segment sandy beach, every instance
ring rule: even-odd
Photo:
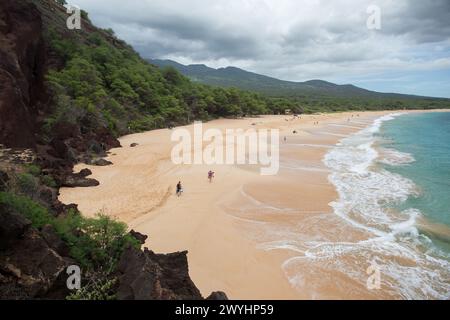
[[[90,168],[101,186],[90,188],[61,189],[60,200],[65,203],[76,203],[83,214],[89,217],[102,212],[128,224],[130,228],[149,235],[146,246],[156,252],[165,253],[188,250],[190,276],[204,295],[216,290],[223,290],[231,299],[332,299],[391,298],[390,292],[373,293],[340,272],[322,272],[320,264],[310,265],[298,258],[305,244],[319,237],[344,238],[349,242],[365,238],[365,233],[350,228],[337,218],[329,204],[339,196],[328,178],[330,173],[322,161],[326,153],[343,138],[364,128],[388,112],[354,112],[314,115],[304,115],[300,119],[285,115],[231,120],[221,119],[203,124],[204,128],[230,129],[269,128],[280,129],[280,170],[276,176],[261,176],[258,169],[249,165],[174,165],[171,160],[171,151],[174,144],[170,139],[172,131],[167,129],[125,136],[119,139],[123,147],[111,150],[107,159],[114,163],[106,167],[94,167],[81,164],[76,166],[75,171]],[[175,196],[175,187],[178,181],[182,182],[185,193],[180,197]],[[207,173],[210,169],[216,172],[213,183],[208,182]],[[366,261],[356,261],[364,272],[368,266]],[[133,143],[137,143],[137,147],[129,147]],[[192,125],[185,128],[192,131]]]

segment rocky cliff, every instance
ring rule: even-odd
[[[45,105],[47,98],[44,85],[44,78],[46,62],[45,45],[42,36],[42,21],[40,12],[34,5],[26,1],[3,0],[0,4],[0,143],[15,147],[33,146],[35,142],[35,134],[38,129],[36,125],[39,113],[45,111]]]
[[[76,211],[76,205],[66,206],[57,201],[58,187],[89,186],[98,184],[95,180],[87,178],[90,174],[89,170],[84,170],[78,174],[71,173],[75,162],[82,161],[104,165],[108,164],[94,159],[92,154],[102,156],[109,148],[121,146],[105,125],[97,125],[87,131],[80,123],[60,122],[54,125],[50,134],[43,135],[43,120],[51,113],[55,103],[53,94],[46,84],[46,76],[49,68],[64,68],[64,60],[50,46],[44,33],[51,29],[60,28],[59,32],[64,32],[66,14],[64,8],[52,0],[1,0],[0,5],[0,195],[15,192],[10,180],[18,175],[26,177],[33,188],[31,199],[50,213],[52,219],[67,216],[69,210]],[[66,270],[69,265],[77,263],[71,255],[66,244],[50,223],[37,227],[14,208],[29,209],[23,204],[6,205],[0,201],[0,299],[64,299],[69,293],[65,282],[67,278]],[[131,246],[122,253],[114,273],[117,282],[114,289],[117,299],[202,299],[201,294],[188,275],[187,252],[166,255],[156,254],[147,249],[141,250]],[[37,165],[40,169],[37,179],[24,172],[24,166]],[[84,20],[84,34],[96,29],[88,21]],[[133,231],[130,235],[142,244],[146,237]],[[125,46],[122,42],[105,34],[106,38],[117,46]],[[224,293],[213,293],[209,299],[226,299]]]

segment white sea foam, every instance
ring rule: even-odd
[[[351,292],[355,296],[368,294],[397,297],[408,299],[450,299],[450,261],[433,250],[431,240],[419,232],[416,222],[421,215],[421,211],[411,208],[400,212],[389,209],[405,202],[410,197],[418,194],[417,188],[411,180],[377,166],[378,162],[401,165],[414,161],[412,156],[393,150],[380,150],[375,147],[377,140],[376,134],[384,122],[391,120],[401,114],[394,114],[376,119],[370,126],[342,140],[328,152],[323,161],[330,172],[329,180],[336,187],[339,198],[330,204],[336,215],[332,217],[324,214],[304,215],[298,225],[273,225],[269,223],[254,226],[259,240],[265,240],[258,246],[265,250],[288,250],[294,255],[281,266],[292,285],[301,291],[310,293],[311,298],[326,298],[330,282],[345,295]],[[380,268],[382,291],[369,292],[366,288],[367,268],[374,260]],[[241,190],[242,195],[261,212],[270,212],[281,214],[298,213],[291,209],[277,207],[257,200]],[[291,168],[300,167],[301,163],[287,162],[282,164]],[[340,298],[339,294],[330,298]]]
[[[285,263],[285,271],[294,282],[297,278],[292,268],[297,263],[306,259],[310,261],[326,260],[328,268],[340,270],[353,279],[363,283],[367,276],[358,264],[348,262],[369,261],[375,257],[382,268],[385,283],[391,290],[408,299],[425,298],[450,298],[450,264],[447,260],[429,256],[419,248],[430,241],[416,229],[416,219],[420,214],[419,210],[411,209],[396,214],[388,209],[388,205],[392,206],[400,204],[416,193],[417,189],[413,182],[406,178],[374,166],[380,154],[374,147],[376,136],[383,122],[393,120],[399,113],[379,118],[370,126],[343,140],[324,157],[324,164],[333,171],[328,178],[338,190],[339,200],[329,204],[334,208],[334,212],[352,226],[365,231],[372,235],[368,240],[356,242],[319,242],[306,251],[304,256],[293,258]],[[412,156],[393,150],[383,150],[384,161],[398,165],[413,161]],[[399,261],[408,261],[414,265],[404,265]]]
[[[383,157],[377,161],[380,163],[386,164],[392,166],[399,166],[409,164],[415,162],[414,158],[411,154],[402,152],[399,151],[391,148],[381,148],[380,150]]]
[[[320,148],[324,148],[328,149],[334,147],[333,145],[321,144],[307,144],[301,143],[293,144],[295,143],[291,143],[289,144],[285,144],[285,146],[290,146],[303,147]]]
[[[357,126],[348,125],[338,124],[329,124],[329,126],[339,127],[346,128],[356,129],[360,129],[363,127]]]
[[[320,132],[316,132],[316,134],[328,135],[340,137],[346,137],[349,135],[334,133],[326,131],[318,131]]]
[[[280,165],[281,170],[282,169],[298,171],[305,171],[316,172],[320,172],[329,173],[330,171],[330,170],[323,168],[315,166],[292,166]]]

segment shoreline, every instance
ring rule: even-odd
[[[322,162],[324,155],[342,139],[370,125],[377,118],[397,111],[378,111],[374,112],[347,112],[331,114],[303,115],[301,120],[285,121],[291,116],[267,116],[234,120],[220,119],[203,124],[205,128],[280,128],[280,137],[287,136],[287,142],[280,144],[280,171],[277,176],[264,177],[248,166],[173,165],[170,160],[170,130],[165,129],[130,135],[120,138],[123,148],[113,149],[107,159],[114,163],[110,167],[95,167],[79,164],[74,171],[90,168],[101,186],[90,188],[61,189],[60,200],[65,203],[77,203],[83,215],[91,216],[100,211],[127,223],[131,228],[150,236],[145,245],[155,252],[166,253],[187,250],[191,277],[203,294],[222,289],[232,299],[309,299],[314,297],[309,289],[302,292],[296,290],[288,280],[282,266],[294,256],[291,244],[285,243],[286,249],[270,247],[271,235],[260,230],[274,226],[281,232],[292,232],[292,226],[300,227],[311,226],[311,230],[302,230],[307,234],[314,234],[316,228],[327,229],[326,223],[332,228],[337,221],[329,204],[337,199],[337,192],[328,179],[329,172]],[[174,186],[178,180],[182,180],[186,192],[179,198],[174,196]],[[340,298],[341,293],[330,284],[320,290],[330,292],[326,298]],[[217,173],[213,184],[207,183],[206,172],[211,169]],[[354,296],[341,298],[374,298],[370,293],[359,292]],[[315,220],[324,222],[325,226],[317,227],[309,222]],[[364,238],[357,232],[352,232],[352,239]],[[139,143],[136,148],[129,147],[131,143]],[[427,111],[400,111],[410,113]],[[298,134],[291,134],[296,129]],[[183,128],[191,129],[192,125]]]

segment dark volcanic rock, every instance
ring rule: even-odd
[[[97,180],[90,178],[81,177],[76,175],[70,175],[65,178],[65,180],[62,184],[63,187],[75,188],[76,187],[92,187],[100,185],[100,184]]]
[[[165,255],[161,254],[156,254],[147,249],[141,251],[134,248],[129,248],[123,254],[118,265],[119,281],[119,288],[117,294],[118,299],[123,300],[137,299],[138,300],[197,300],[202,299],[200,292],[190,278],[188,273],[187,252],[182,252]]]
[[[5,191],[7,187],[7,182],[9,181],[9,177],[7,173],[3,171],[0,170],[0,192],[3,191]]]
[[[1,225],[5,225],[8,229],[6,233],[2,230],[2,238],[7,238],[8,246],[1,251],[0,258],[0,299],[29,299],[46,295],[58,281],[71,261],[62,257],[51,248],[36,229],[31,227],[29,222],[18,214],[1,208]]]
[[[133,148],[138,146],[140,144],[136,143],[133,143],[129,145],[131,146],[129,147]]]
[[[69,148],[65,142],[64,141],[57,138],[54,138],[50,143],[50,144],[53,148],[54,149],[49,151],[51,155],[61,159],[67,159],[68,155]]]
[[[50,205],[56,202],[57,200],[57,194],[56,190],[46,186],[40,186],[39,189],[39,198],[45,203]]]
[[[50,247],[61,256],[68,256],[70,252],[69,253],[69,248],[66,244],[59,236],[52,225],[47,225],[43,227],[41,231],[41,235],[48,245]]]
[[[92,175],[92,171],[90,169],[84,168],[86,169],[83,169],[77,174],[82,177],[86,177]]]
[[[96,159],[91,162],[92,165],[99,166],[108,166],[113,164],[112,162],[101,158],[102,159]]]
[[[55,212],[55,216],[64,215],[68,214],[70,211],[74,212],[78,212],[78,205],[74,204],[71,204],[67,205],[62,203],[58,200],[52,204],[52,208]]]
[[[90,126],[84,118],[74,124],[67,122],[56,122],[48,136],[42,134],[42,123],[54,110],[54,95],[46,89],[45,78],[48,69],[62,70],[65,59],[52,49],[43,36],[44,26],[67,32],[64,8],[55,4],[53,0],[30,1],[26,0],[0,0],[0,143],[10,147],[32,148],[37,154],[37,163],[47,175],[51,175],[58,187],[86,187],[99,185],[99,181],[85,178],[92,173],[87,169],[73,175],[73,164],[93,154],[97,157],[105,156],[108,149],[122,146],[106,126],[96,123]],[[4,205],[0,205],[0,299],[27,299],[42,298],[63,299],[67,294],[65,270],[73,261],[65,256],[67,248],[51,226],[44,226],[41,231],[32,227],[31,222]],[[189,276],[186,252],[165,255],[130,248],[123,253],[117,272],[119,279],[117,296],[121,299],[202,299],[201,295]],[[53,215],[64,214],[72,209],[77,210],[77,205],[64,205],[57,198],[57,189],[42,187],[39,194],[40,201],[45,203]],[[0,191],[5,188],[6,175],[0,172]],[[143,244],[147,237],[135,232],[131,234]],[[86,22],[88,32],[102,32]],[[102,159],[99,165],[110,165],[109,161]],[[112,42],[119,41],[111,38]]]
[[[141,245],[145,244],[146,239],[147,241],[148,236],[140,233],[136,231],[132,230],[129,233],[131,236],[138,240]]]
[[[214,292],[209,295],[206,299],[207,300],[219,300],[223,301],[224,300],[228,300],[228,299],[227,295],[223,292],[219,292],[221,291],[217,292]]]
[[[61,184],[64,187],[90,187],[97,186],[100,184],[97,180],[90,178],[85,178],[93,173],[88,169],[83,169],[78,173],[72,174],[74,173],[66,174]]]
[[[42,22],[40,13],[35,6],[27,1],[4,0],[0,2],[0,143],[14,147],[30,147],[35,144],[36,122],[38,112],[44,109],[43,102],[47,100],[47,96],[44,83],[45,55],[45,47],[42,35]]]
[[[31,224],[31,222],[18,213],[13,212],[5,206],[0,204],[0,249],[6,249],[20,237]]]

